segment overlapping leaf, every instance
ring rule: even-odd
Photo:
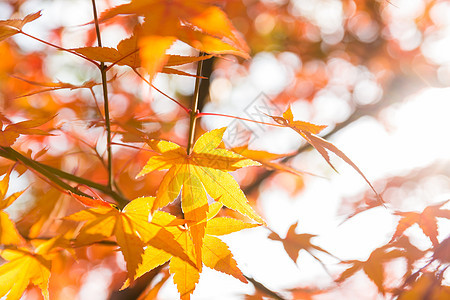
[[[27,15],[24,19],[20,19],[0,20],[0,41],[1,41],[18,33],[21,31],[24,25],[35,20],[41,16],[41,12],[40,11],[35,13]]]
[[[260,164],[228,150],[217,148],[221,142],[226,127],[205,133],[197,140],[190,155],[187,155],[186,149],[176,144],[165,141],[152,141],[148,144],[159,154],[150,158],[146,165],[137,176],[141,176],[153,171],[169,169],[162,181],[154,203],[153,210],[163,207],[174,200],[179,194],[182,188],[182,208],[187,220],[200,224],[191,229],[191,234],[197,250],[198,267],[202,268],[200,263],[203,236],[206,225],[204,221],[208,211],[208,203],[206,193],[224,205],[245,215],[259,223],[265,222],[257,215],[248,203],[244,194],[235,180],[228,172],[236,170],[243,167],[259,165]]]
[[[449,199],[447,201],[434,205],[429,206],[424,209],[422,213],[416,212],[396,212],[395,214],[401,217],[394,234],[392,240],[399,238],[404,232],[408,228],[415,224],[418,224],[420,228],[421,228],[425,235],[429,237],[434,246],[438,245],[439,243],[437,239],[438,233],[437,218],[445,218],[450,219],[450,210],[446,209],[442,209],[440,208],[450,201]]]
[[[144,252],[144,246],[148,244],[158,249],[162,249],[167,252],[191,263],[181,247],[175,240],[173,235],[164,227],[153,222],[149,222],[149,218],[154,199],[153,197],[141,197],[130,202],[124,209],[120,211],[114,208],[98,207],[80,211],[65,218],[76,221],[86,221],[76,238],[75,245],[88,245],[108,238],[114,236],[127,263],[128,277],[133,279],[138,266],[142,261],[142,255]],[[162,212],[156,212],[153,218],[157,220]],[[169,223],[164,226],[175,226],[181,223]]]
[[[399,257],[405,256],[404,252],[398,249],[392,249],[388,246],[384,246],[374,250],[366,261],[353,260],[345,261],[342,263],[351,264],[351,267],[344,271],[336,281],[341,282],[354,275],[357,271],[363,270],[366,274],[377,286],[379,291],[383,294],[385,293],[384,284],[385,277],[384,272],[384,263]]]
[[[217,202],[209,206],[207,217],[202,222],[206,223],[206,234],[204,238],[201,251],[202,255],[201,260],[207,267],[230,275],[245,283],[247,282],[241,271],[239,270],[231,252],[223,241],[216,237],[216,235],[224,235],[259,225],[247,223],[235,219],[222,217],[214,218],[222,206],[222,204]],[[185,261],[171,255],[162,250],[149,246],[145,250],[141,264],[136,272],[135,279],[156,267],[170,261],[169,267],[171,273],[175,275],[173,279],[177,287],[182,299],[189,299],[198,281],[201,270],[193,266]],[[168,230],[174,235],[176,240],[183,248],[185,252],[192,260],[196,260],[196,248],[191,238],[190,230],[200,224],[196,224],[189,227],[170,227]],[[160,219],[151,221],[163,226],[177,219],[173,216],[164,212],[159,212]],[[129,280],[124,286],[128,286]]]
[[[106,47],[85,47],[73,49],[72,50],[83,55],[88,58],[96,61],[113,63],[119,65],[125,65],[134,69],[141,67],[141,62],[140,51],[138,43],[138,39],[136,35],[134,35],[129,38],[123,40],[118,44],[117,49]],[[180,70],[174,69],[172,67],[207,59],[211,58],[213,55],[197,56],[197,57],[173,55],[167,55],[168,59],[162,67],[153,71],[149,70],[150,75],[160,72],[168,74],[174,74],[188,76],[195,76]]]
[[[336,146],[322,138],[316,135],[327,127],[323,125],[316,125],[311,123],[300,121],[294,121],[290,105],[289,108],[283,113],[283,117],[274,116],[270,116],[273,120],[279,124],[292,129],[301,135],[309,144],[315,148],[332,168],[336,170],[334,166],[331,164],[329,156],[327,151],[332,152],[343,160],[361,175],[363,178],[375,193],[379,201],[383,202],[381,196],[377,193],[375,189],[370,182],[359,168],[340,150]]]
[[[38,245],[34,251],[25,248],[11,249],[5,249],[0,252],[0,256],[8,262],[0,266],[0,297],[7,295],[6,299],[20,299],[25,290],[30,284],[35,285],[41,290],[44,299],[49,300],[48,284],[50,276],[51,262],[51,257],[56,248],[68,246],[60,237],[55,237]]]
[[[17,192],[5,198],[9,186],[10,174],[8,172],[0,182],[0,244],[5,245],[18,245],[23,243],[23,239],[18,232],[13,221],[9,217],[7,213],[2,211],[11,205],[23,192]]]
[[[194,0],[190,1],[174,0],[133,0],[129,3],[117,6],[103,13],[101,17],[102,21],[120,14],[130,14],[144,16],[145,20],[141,32],[143,36],[139,41],[139,47],[141,51],[142,65],[151,75],[160,71],[168,59],[166,52],[176,40],[180,40],[201,51],[212,54],[223,54],[228,53],[248,58],[248,47],[238,34],[224,12],[219,8],[208,1]]]
[[[450,298],[450,286],[442,284],[442,276],[429,272],[420,275],[416,281],[412,283],[410,288],[402,290],[397,300],[416,300],[423,299],[442,300]]]
[[[0,146],[8,147],[14,144],[16,140],[21,134],[30,135],[53,135],[46,131],[42,130],[36,128],[50,121],[53,117],[49,118],[40,118],[32,120],[29,120],[7,125],[4,130],[2,130],[3,124],[0,119]]]

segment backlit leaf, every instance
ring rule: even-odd
[[[26,24],[35,20],[41,16],[41,11],[35,13],[27,15],[24,19],[20,19],[0,20],[0,41],[1,41],[20,32],[25,24]]]
[[[9,261],[0,266],[0,298],[8,294],[7,299],[20,299],[26,288],[30,285],[36,285],[41,291],[44,299],[48,300],[49,298],[48,284],[50,276],[51,262],[48,257],[52,249],[59,246],[58,238],[54,238],[44,242],[33,251],[23,248],[14,250],[5,249],[0,252],[0,256],[4,259]]]
[[[136,270],[142,262],[142,256],[144,253],[144,247],[146,243],[156,248],[161,249],[173,255],[181,257],[181,260],[189,260],[181,247],[174,239],[173,235],[161,225],[153,222],[149,223],[150,210],[154,200],[153,197],[141,197],[132,201],[121,211],[111,207],[99,207],[80,211],[65,218],[76,221],[86,221],[76,238],[75,244],[79,246],[88,245],[108,238],[114,235],[127,263],[128,278],[133,281]]]
[[[0,127],[0,146],[8,147],[14,144],[16,140],[21,134],[30,135],[53,135],[46,131],[34,128],[40,126],[48,122],[54,118],[52,117],[48,118],[40,118],[32,120],[29,120],[7,125],[3,131]],[[0,120],[0,126],[2,123]]]
[[[383,201],[380,195],[376,191],[370,182],[363,173],[344,153],[331,143],[320,137],[316,135],[322,131],[327,126],[321,125],[317,125],[306,122],[300,121],[294,121],[292,112],[290,106],[283,114],[283,117],[274,116],[270,116],[273,120],[279,124],[292,129],[301,135],[309,144],[315,148],[332,168],[336,170],[334,166],[331,164],[329,156],[327,151],[332,152],[343,160],[361,175],[377,196],[378,200],[382,203]]]
[[[429,206],[424,209],[422,213],[414,212],[396,212],[395,214],[401,217],[391,241],[396,239],[402,235],[404,231],[413,225],[417,223],[427,237],[428,236],[435,247],[439,243],[437,239],[438,233],[437,218],[445,218],[450,219],[450,210],[441,209],[442,205],[443,206],[450,201],[448,200],[438,204]]]
[[[15,224],[9,217],[7,213],[2,211],[11,205],[23,192],[17,192],[5,198],[9,185],[10,175],[9,171],[0,182],[0,240],[0,244],[5,245],[18,245],[23,243],[24,241],[18,232],[16,228]]]

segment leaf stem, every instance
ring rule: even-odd
[[[110,64],[106,69],[106,71],[107,71],[120,62],[126,58],[138,52],[139,51],[139,47],[138,49],[136,49],[124,56]]]
[[[197,65],[196,79],[195,84],[195,88],[192,102],[190,112],[189,110],[190,116],[189,132],[187,150],[187,155],[190,155],[192,146],[193,146],[195,135],[195,130],[196,120],[199,113],[198,111],[198,107],[200,88],[201,78],[200,78],[202,74],[203,60],[200,60]],[[200,52],[199,57],[203,56],[205,54],[202,52]]]
[[[215,116],[231,118],[246,121],[266,125],[278,127],[282,127],[286,128],[287,127],[279,124],[277,124],[269,123],[245,118],[234,116],[224,114],[214,113],[197,113],[196,118],[202,117],[205,116]]]
[[[89,58],[84,56],[81,54],[76,52],[62,47],[51,43],[36,37],[29,34],[21,30],[18,32],[20,33],[35,40],[40,42],[49,46],[57,49],[63,51],[73,54],[90,62],[94,64],[98,67],[99,67],[99,64],[95,61]]]
[[[171,97],[157,88],[150,82],[141,74],[134,68],[131,69],[145,82],[150,86],[163,95],[181,107],[185,112],[189,114],[190,112],[190,110],[178,101],[175,99]]]
[[[108,159],[107,157],[108,181],[108,187],[112,190],[113,182],[112,157],[111,140],[111,127],[109,107],[108,93],[107,84],[107,80],[106,76],[107,68],[104,62],[101,62],[99,66],[100,72],[101,70],[102,84],[104,103],[105,123],[107,134],[107,151]],[[98,44],[99,47],[102,47],[102,43],[97,12],[95,0],[92,0],[93,11],[96,31]]]

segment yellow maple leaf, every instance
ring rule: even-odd
[[[153,210],[163,207],[174,200],[179,194],[182,188],[182,208],[185,215],[185,219],[198,224],[190,230],[197,254],[197,265],[201,270],[201,252],[206,223],[205,222],[208,209],[208,203],[206,192],[217,201],[228,207],[241,213],[261,224],[264,222],[249,205],[245,196],[238,184],[228,172],[247,166],[256,166],[260,164],[228,150],[217,148],[220,144],[226,128],[221,128],[205,133],[196,141],[191,154],[187,155],[186,149],[174,143],[163,141],[150,141],[149,144],[153,150],[160,154],[150,158],[146,165],[138,175],[138,177],[153,171],[169,169],[162,181],[158,190]]]
[[[0,256],[8,262],[0,266],[0,297],[7,295],[6,299],[11,300],[20,299],[25,290],[30,284],[35,285],[40,288],[44,299],[49,300],[48,284],[51,273],[51,258],[60,247],[64,248],[69,246],[69,242],[60,237],[56,237],[43,242],[39,242],[34,251],[24,248],[4,249],[0,251]]]
[[[252,224],[230,218],[222,217],[214,218],[223,205],[217,201],[209,206],[207,217],[201,222],[206,223],[206,234],[203,241],[201,255],[201,261],[209,268],[225,273],[234,277],[247,284],[247,281],[237,266],[232,254],[225,243],[213,235],[224,235],[244,229],[258,226],[258,224]],[[201,269],[195,267],[185,261],[171,255],[162,250],[150,246],[145,249],[142,261],[136,272],[135,279],[170,260],[169,267],[171,274],[174,274],[173,280],[176,285],[182,299],[189,299],[199,280]],[[199,225],[198,223],[189,227],[175,226],[168,229],[175,237],[176,241],[182,246],[186,254],[194,261],[197,254],[196,247],[191,238],[190,230]],[[177,220],[175,216],[169,214],[161,211],[160,220],[151,220],[161,225]],[[127,281],[122,288],[127,287],[131,281]]]
[[[86,221],[76,238],[75,245],[81,246],[86,245],[115,236],[117,242],[127,264],[128,278],[134,278],[137,267],[142,261],[142,255],[144,252],[144,247],[148,244],[158,249],[163,249],[172,255],[188,261],[193,264],[186,255],[181,247],[175,240],[172,234],[162,226],[153,222],[149,222],[149,218],[154,199],[154,197],[142,197],[133,200],[120,211],[113,207],[99,207],[87,209],[73,214],[65,218],[76,221]],[[165,226],[175,226],[181,223],[167,223]],[[153,218],[158,220],[160,212],[156,212]]]
[[[9,171],[0,182],[0,244],[5,245],[18,245],[24,242],[23,238],[20,235],[17,230],[13,221],[9,217],[7,213],[2,211],[11,205],[23,192],[17,192],[5,198],[9,185],[10,175]]]

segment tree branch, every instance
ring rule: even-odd
[[[114,191],[109,187],[69,173],[33,160],[23,155],[9,147],[0,147],[0,156],[16,162],[20,162],[30,169],[32,169],[41,174],[63,189],[78,195],[91,198],[93,197],[82,192],[76,188],[61,180],[61,178],[93,188],[109,196],[117,202],[120,207],[123,207],[130,201]]]
[[[105,122],[106,129],[107,133],[107,149],[108,161],[107,165],[108,173],[108,187],[112,190],[113,184],[113,180],[112,160],[111,137],[111,126],[110,119],[109,104],[107,84],[107,80],[106,76],[107,68],[104,62],[101,62],[99,68],[101,72],[102,84],[103,94],[104,100]],[[102,47],[102,44],[100,31],[95,0],[92,0],[93,12],[98,44],[99,47]]]

